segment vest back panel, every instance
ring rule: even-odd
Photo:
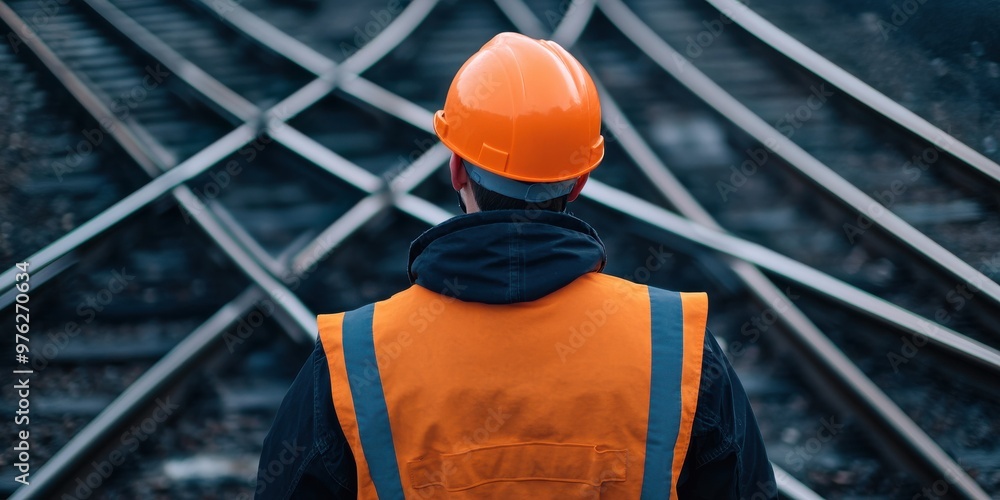
[[[351,346],[358,329],[345,323],[344,314],[319,316],[320,333],[330,366],[333,397],[339,419],[358,462],[359,498],[392,498],[402,493],[407,498],[640,498],[647,469],[647,430],[659,424],[650,420],[651,391],[659,396],[655,403],[673,417],[666,436],[653,436],[650,442],[659,442],[656,480],[666,476],[668,495],[675,496],[671,478],[676,478],[687,447],[697,396],[706,311],[702,294],[684,294],[684,312],[666,328],[652,309],[649,288],[602,274],[588,273],[556,292],[532,302],[498,305],[465,302],[415,286],[369,308],[371,356],[367,362],[356,360]],[[677,340],[675,351],[655,353],[651,333],[656,322]],[[652,383],[655,355],[681,367],[667,374],[667,383]],[[381,429],[369,423],[380,420],[386,423]],[[383,487],[397,481],[398,488]]]

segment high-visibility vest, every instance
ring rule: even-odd
[[[415,285],[388,299],[350,312],[318,316],[318,326],[330,369],[333,403],[358,467],[358,499],[478,498],[676,498],[676,481],[687,453],[698,396],[707,313],[707,296],[703,293],[677,293],[639,285],[598,273],[589,273],[537,301],[498,305],[464,302]]]

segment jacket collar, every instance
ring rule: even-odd
[[[410,245],[408,275],[411,282],[433,291],[453,296],[465,301],[493,304],[506,304],[536,300],[563,287],[588,272],[603,270],[606,262],[605,247],[594,229],[582,220],[567,214],[542,211],[498,210],[457,216],[426,231]]]

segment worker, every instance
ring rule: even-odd
[[[708,304],[705,293],[679,293],[643,286],[601,273],[606,261],[605,247],[589,224],[565,212],[605,156],[596,86],[582,65],[558,44],[503,32],[487,43],[460,68],[432,125],[438,137],[453,153],[449,163],[451,182],[464,213],[426,231],[411,244],[407,272],[412,286],[387,299],[346,313],[319,315],[317,345],[280,406],[263,448],[256,485],[257,498],[468,499],[659,498],[775,498],[773,473],[748,398],[719,345],[706,328]]]

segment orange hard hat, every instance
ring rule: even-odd
[[[601,119],[599,98],[593,81],[580,62],[555,42],[535,39],[516,33],[501,33],[488,42],[459,69],[450,87],[443,110],[434,115],[434,130],[444,144],[474,167],[473,179],[500,177],[509,184],[552,183],[575,179],[597,167],[604,157],[604,138],[600,133]]]

